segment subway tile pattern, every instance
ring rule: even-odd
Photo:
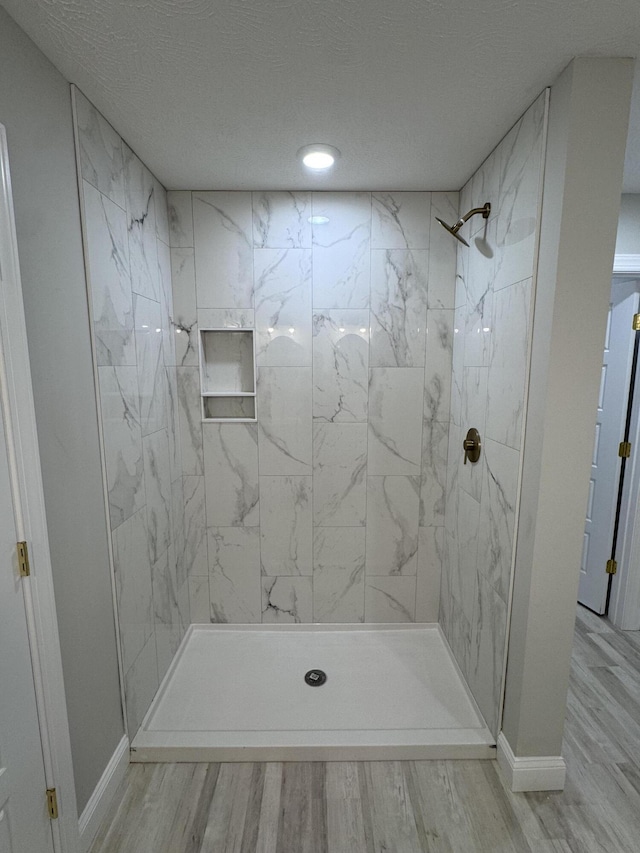
[[[534,295],[534,253],[540,206],[546,97],[542,94],[461,191],[461,214],[488,201],[493,205],[489,221],[475,216],[464,229],[471,248],[457,245],[455,304],[442,304],[436,335],[453,341],[449,445],[431,429],[431,439],[423,442],[422,522],[439,517],[444,504],[445,527],[432,538],[422,533],[418,550],[418,613],[430,612],[424,600],[426,585],[435,592],[435,579],[420,568],[427,553],[442,553],[439,620],[450,646],[490,729],[497,735],[506,641],[509,592],[512,576],[513,551],[532,306]],[[464,465],[460,447],[467,430],[472,425],[482,433],[483,452],[477,465]],[[432,413],[440,410],[441,389],[428,377],[425,398],[425,427]],[[449,453],[443,483],[424,475],[433,457]],[[427,366],[431,339],[427,334]]]
[[[117,602],[129,736],[134,736],[190,622],[189,579],[192,573],[208,574],[202,448],[180,439],[181,427],[190,439],[195,435],[196,416],[181,403],[192,398],[189,390],[198,388],[193,372],[177,376],[178,371],[198,371],[194,350],[195,298],[190,302],[194,282],[193,223],[184,213],[185,201],[191,212],[191,194],[177,194],[172,203],[181,211],[168,210],[166,191],[87,99],[74,88],[85,249],[95,346]],[[187,448],[185,485],[183,489],[182,447]],[[175,290],[179,316],[174,316],[172,277],[177,283]],[[170,255],[169,238],[179,246]],[[178,223],[187,233],[175,231]]]
[[[198,535],[198,549],[187,545],[193,621],[236,622],[292,622],[437,621],[444,542],[451,365],[453,353],[456,255],[450,240],[433,230],[433,214],[457,218],[457,193],[279,192],[193,192],[168,192],[180,435],[185,494],[204,478],[206,538],[190,514],[188,538]],[[202,423],[200,413],[197,326],[256,328],[257,423]],[[206,562],[199,555],[204,541],[209,552]]]

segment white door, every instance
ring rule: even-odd
[[[27,626],[23,588],[17,565],[15,519],[12,486],[9,471],[7,437],[5,426],[7,399],[3,366],[5,361],[2,340],[0,336],[0,389],[2,396],[0,423],[0,853],[54,853],[52,829],[46,805],[46,783]],[[0,286],[5,287],[3,271],[0,266]]]
[[[623,440],[628,398],[634,339],[632,328],[632,317],[638,310],[638,293],[629,291],[629,285],[614,285],[605,341],[592,464],[589,498],[585,527],[578,601],[600,615],[605,612],[609,576],[606,572],[606,564],[611,555],[621,461],[618,455],[619,443]]]

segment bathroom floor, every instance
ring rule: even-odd
[[[136,761],[191,760],[372,760],[392,758],[492,758],[495,741],[479,714],[437,626],[262,626],[226,626],[193,625],[133,744]],[[324,685],[312,686],[305,682],[305,673],[318,669],[327,675]]]
[[[168,764],[132,764],[90,853],[319,853],[529,853],[637,853],[640,824],[640,642],[638,633],[621,632],[579,607],[563,753],[569,765],[565,792],[512,794],[503,787],[495,761],[424,761]]]

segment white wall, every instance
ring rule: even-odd
[[[69,85],[1,8],[0,13],[0,119],[7,131],[21,269],[42,468],[79,813],[83,809],[124,732],[119,687],[103,493],[80,226]]]
[[[618,224],[618,230],[616,244],[616,254],[640,254],[640,194],[623,194],[621,198],[620,212]]]
[[[576,602],[604,337],[608,307],[634,62],[626,59],[578,58],[568,67],[551,91],[549,124],[526,431],[505,698],[503,730],[515,756],[558,756],[561,751]]]

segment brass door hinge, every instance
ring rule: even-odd
[[[17,542],[17,551],[19,572],[22,577],[26,577],[30,576],[30,566],[27,542],[25,541]]]
[[[51,788],[46,791],[48,813],[51,820],[56,819],[59,817],[58,813],[57,793],[55,788]]]
[[[617,561],[613,559],[609,559],[606,564],[606,573],[610,575],[615,575],[617,572]]]
[[[633,315],[632,328],[635,331],[640,331],[640,313],[637,313]]]
[[[622,458],[629,458],[631,454],[631,448],[632,446],[630,442],[624,441],[619,444],[618,456]]]

